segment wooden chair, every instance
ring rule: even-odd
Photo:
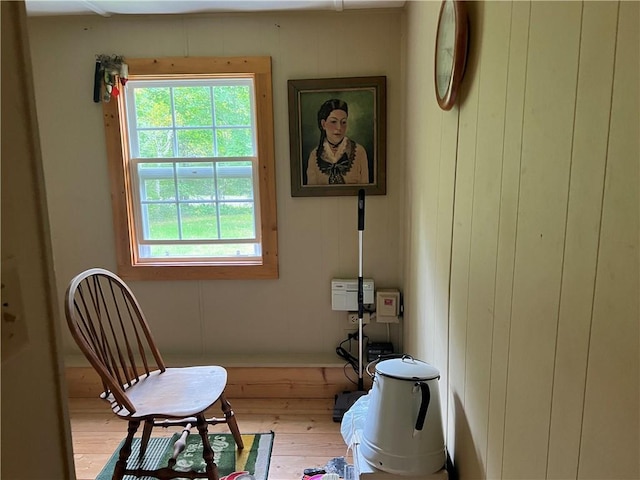
[[[145,317],[132,291],[118,276],[107,270],[95,268],[81,273],[71,280],[66,293],[65,312],[71,333],[84,354],[101,378],[104,390],[100,397],[109,402],[113,411],[119,418],[128,420],[128,434],[119,454],[112,479],[121,480],[125,475],[150,476],[161,479],[186,478],[220,479],[208,435],[207,425],[227,423],[239,451],[244,447],[233,411],[224,394],[227,378],[227,371],[221,366],[197,366],[181,368],[167,368],[154,341]],[[140,458],[143,458],[154,426],[180,426],[184,428],[182,436],[175,444],[173,455],[167,466],[152,470],[128,467],[127,462],[132,450],[132,442],[140,423],[144,424],[140,445]],[[189,430],[195,424],[203,442],[203,456],[206,466],[206,472],[180,472],[173,469],[177,456],[184,447]],[[205,418],[205,411],[219,400],[224,418]]]

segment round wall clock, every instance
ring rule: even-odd
[[[441,5],[436,36],[435,57],[435,92],[439,106],[444,110],[450,110],[454,104],[465,70],[468,45],[468,19],[464,2],[456,0],[444,0]]]

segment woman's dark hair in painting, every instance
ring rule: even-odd
[[[330,113],[334,110],[343,110],[348,116],[348,106],[346,102],[342,100],[338,99],[331,99],[324,102],[319,109],[317,115],[317,121],[318,127],[321,131],[323,130],[321,122],[327,119]]]

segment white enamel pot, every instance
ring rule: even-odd
[[[429,364],[406,355],[401,358],[382,360],[376,364],[374,375],[369,372],[370,364],[367,369],[373,380],[360,448],[363,456],[370,464],[380,470],[400,475],[425,475],[440,471],[445,465],[446,459],[438,383],[440,375],[438,369]]]

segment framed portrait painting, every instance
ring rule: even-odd
[[[291,196],[328,196],[357,195],[361,188],[369,195],[386,195],[386,76],[288,80],[291,177]]]

